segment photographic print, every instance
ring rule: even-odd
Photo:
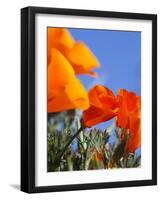
[[[30,193],[109,188],[152,185],[157,185],[157,16],[154,14],[132,13],[54,8],[34,7],[21,8],[21,190]]]
[[[61,171],[90,170],[105,169],[136,168],[141,167],[141,32],[133,31],[125,31],[67,28],[63,28],[47,27],[48,61],[48,117],[47,128],[48,132],[47,136],[48,154],[47,159],[48,172]]]

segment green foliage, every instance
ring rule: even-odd
[[[120,130],[116,130],[116,140],[114,144],[109,144],[109,139],[112,132],[115,127],[115,124],[113,124],[104,131],[95,128],[89,129],[85,129],[80,122],[80,115],[74,111],[69,111],[67,112],[51,114],[48,117],[48,136],[47,140],[48,146],[48,163],[47,161],[48,172],[59,171],[89,170],[96,169],[122,168],[140,167],[141,156],[137,156],[134,154],[125,152],[126,141],[121,141],[120,136]]]

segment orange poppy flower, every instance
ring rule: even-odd
[[[119,109],[117,115],[116,123],[118,127],[125,128],[125,131],[123,135],[122,136],[123,139],[127,133],[127,130],[129,130],[129,138],[126,145],[126,150],[129,152],[134,152],[141,144],[141,97],[136,95],[134,92],[129,92],[125,90],[121,89],[118,92],[119,105]]]
[[[79,80],[79,79],[76,78],[75,73],[71,65],[68,61],[62,54],[61,52],[54,48],[52,48],[51,53],[51,60],[49,65],[48,66],[48,112],[60,112],[65,110],[78,108],[83,110],[88,108],[89,104],[88,95],[85,89]]]
[[[112,91],[105,87],[100,85],[98,85],[94,87],[89,91],[89,96],[90,106],[88,109],[83,112],[83,118],[85,126],[90,127],[99,123],[107,121],[113,118],[114,117],[116,117],[116,123],[117,127],[120,127],[125,129],[123,136],[122,134],[122,139],[126,139],[125,138],[128,133],[126,132],[129,132],[129,137],[126,146],[126,150],[129,152],[134,152],[141,144],[141,97],[136,95],[134,92],[129,92],[125,90],[122,89],[118,90],[118,94],[116,98]]]
[[[68,30],[64,28],[48,28],[48,63],[50,63],[51,59],[51,54],[52,48],[55,48],[59,50],[64,56],[72,66],[76,74],[87,74],[92,76],[96,76],[97,74],[94,72],[92,70],[100,65],[97,59],[87,46],[82,42],[76,42],[70,34]]]
[[[112,91],[105,87],[100,85],[96,85],[89,91],[89,95],[90,107],[86,110],[83,113],[83,118],[84,124],[88,127],[90,127],[99,123],[104,122],[111,119],[116,116],[118,109],[118,103],[117,99],[114,95]]]

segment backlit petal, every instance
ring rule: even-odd
[[[76,108],[81,109],[83,110],[88,108],[89,106],[88,97],[86,92],[79,80],[76,79],[76,80],[67,84],[64,88],[58,90],[60,91],[56,92],[55,93],[55,97],[53,94],[53,96],[48,102],[48,112],[59,112],[67,110]],[[54,91],[53,92],[54,94]]]
[[[117,126],[129,130],[130,135],[126,145],[126,150],[129,152],[134,152],[141,144],[141,97],[136,95],[134,92],[129,92],[125,90],[121,89],[118,90],[118,91],[119,111],[118,109],[117,120]],[[125,136],[124,134],[123,137]]]
[[[95,85],[89,92],[89,94],[90,108],[84,111],[83,116],[83,118],[85,125],[89,127],[109,120],[116,116],[117,112],[117,100],[114,95],[112,91],[105,87],[100,85]]]
[[[64,111],[70,109],[78,108],[83,110],[88,108],[89,106],[88,94],[83,86],[80,81],[76,78],[75,73],[71,65],[61,53],[61,52],[54,48],[53,47],[51,54],[52,54],[51,61],[48,68],[48,112],[57,112]]]
[[[82,42],[78,42],[77,41],[71,50],[66,52],[66,57],[67,57],[69,61],[72,65],[74,69],[76,74],[88,74],[94,76],[96,76],[96,73],[93,73],[91,70],[94,68],[98,67],[100,65],[96,57],[95,56],[86,45]]]
[[[83,116],[84,124],[88,127],[90,127],[97,124],[107,121],[111,119],[115,116],[115,113],[111,110],[105,110],[97,107],[91,106],[89,106],[91,107],[83,112]]]
[[[73,38],[67,29],[63,28],[56,28],[50,27],[52,28],[48,28],[48,54],[49,60],[51,55],[51,50],[52,48],[56,48],[63,53],[68,50],[72,48],[75,43],[74,39]]]

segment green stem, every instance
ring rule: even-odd
[[[74,139],[78,136],[81,131],[85,129],[84,127],[80,127],[78,130],[72,137],[65,146],[63,150],[59,156],[60,160],[61,158],[64,154],[66,150],[70,145]]]
[[[65,154],[66,150],[70,145],[74,139],[78,136],[81,131],[85,129],[86,128],[82,126],[82,128],[81,126],[78,130],[72,137],[65,146],[63,150],[58,156],[55,160],[54,170],[58,167],[59,167],[60,162],[63,155]]]
[[[87,156],[89,149],[90,145],[88,144],[85,154],[84,163],[84,169],[87,170],[88,170],[89,164],[89,160],[88,160]]]
[[[85,149],[84,146],[84,140],[83,131],[80,131],[78,139],[79,139],[80,143],[83,148],[84,149]],[[79,118],[77,117],[76,116],[76,121],[77,129],[79,130],[81,127],[81,123]]]

